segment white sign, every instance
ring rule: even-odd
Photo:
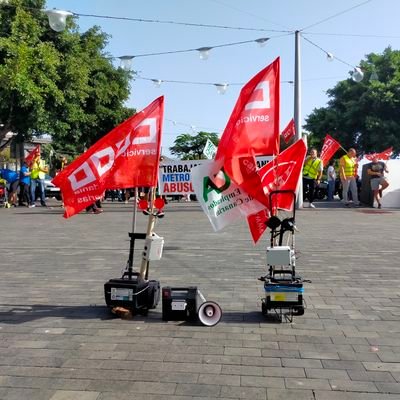
[[[210,139],[207,139],[207,141],[204,148],[203,153],[207,158],[208,159],[212,159],[214,158],[217,151],[217,148],[214,144]]]
[[[192,184],[191,168],[193,167],[207,161],[205,160],[178,160],[165,162],[160,164],[158,181],[159,185],[159,193],[162,195],[181,195],[194,194],[194,190]]]

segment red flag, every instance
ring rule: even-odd
[[[25,162],[29,165],[31,164],[38,154],[39,156],[41,151],[40,144],[37,144],[34,149],[25,157]]]
[[[269,207],[272,215],[276,215],[277,209],[292,210],[294,206],[294,197],[291,192],[296,192],[297,187],[302,171],[307,149],[304,139],[300,139],[281,153],[274,159],[261,168],[257,173],[260,175],[264,192],[267,196],[274,191],[280,190],[290,191],[287,193],[281,193],[272,196]],[[266,229],[266,223],[270,216],[269,210],[265,209],[248,217],[248,224],[254,243],[258,241]]]
[[[156,186],[160,154],[161,135],[164,104],[164,98],[161,96],[140,112],[123,122],[102,138],[77,159],[63,170],[53,179],[53,183],[61,189],[65,208],[64,218],[68,218],[79,212],[102,196],[105,189],[136,187],[141,186]]]
[[[393,152],[393,147],[391,147],[387,149],[380,153],[374,153],[366,155],[364,157],[370,161],[377,160],[383,160],[385,161],[389,159]]]
[[[279,56],[275,61],[257,74],[244,86],[242,90],[219,143],[215,160],[222,160],[224,164],[224,169],[228,176],[246,192],[262,203],[267,205],[267,201],[261,190],[260,179],[256,172],[257,168],[255,156],[260,155],[276,155],[279,151],[279,118],[280,110],[279,106],[280,84],[280,61]]]
[[[307,149],[304,140],[300,139],[293,144],[281,153],[273,160],[268,163],[257,172],[261,178],[264,193],[267,195],[273,191],[287,191],[296,192],[298,184],[302,171]],[[293,210],[293,195],[290,193],[285,193],[272,196],[272,203],[270,206],[273,216],[275,214],[274,210],[278,209]]]
[[[269,218],[269,213],[267,209],[265,209],[258,212],[247,217],[248,226],[254,243],[255,245],[261,237],[262,235],[265,231],[267,227],[266,224]]]
[[[334,154],[341,146],[339,143],[328,134],[327,134],[325,138],[321,153],[320,154],[320,158],[324,166],[328,165],[328,162]]]
[[[288,143],[292,137],[294,137],[296,133],[295,130],[295,125],[293,117],[289,122],[285,129],[282,131],[281,135],[285,142],[286,143]]]

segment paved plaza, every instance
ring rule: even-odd
[[[166,239],[163,258],[150,264],[150,278],[160,280],[162,286],[198,286],[208,300],[216,301],[224,311],[221,322],[212,328],[186,322],[162,321],[161,304],[146,317],[137,315],[128,320],[115,317],[105,305],[102,285],[111,278],[119,278],[127,260],[129,245],[128,234],[132,226],[132,204],[105,202],[103,215],[82,214],[63,220],[61,207],[54,200],[52,208],[0,208],[0,399],[14,400],[159,400],[180,399],[321,400],[400,400],[400,210],[356,208],[346,209],[338,203],[317,203],[318,208],[298,210],[296,220],[300,231],[296,234],[297,272],[313,282],[305,284],[306,312],[291,323],[266,320],[261,313],[262,283],[256,279],[266,273],[265,250],[270,238],[266,233],[258,245],[253,245],[244,220],[215,234],[197,202],[185,203],[169,202],[165,217],[158,221],[155,231]],[[137,215],[137,232],[145,232],[148,218],[141,214]],[[139,265],[143,243],[136,241],[135,268]]]

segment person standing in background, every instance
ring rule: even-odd
[[[322,161],[318,156],[317,149],[311,148],[309,152],[309,156],[305,159],[303,170],[303,196],[304,198],[308,197],[309,203],[309,208],[315,208],[315,205],[313,204],[315,193],[315,189],[317,185],[319,185],[323,170],[323,165]]]
[[[354,148],[350,148],[347,154],[341,157],[339,163],[339,172],[343,190],[342,194],[344,203],[346,207],[350,206],[348,195],[349,188],[351,193],[353,203],[355,206],[359,206],[358,192],[356,179],[357,169],[358,163],[357,165],[356,151]]]
[[[40,192],[40,202],[43,207],[47,207],[45,199],[45,188],[44,181],[46,173],[48,173],[48,168],[45,163],[45,162],[41,157],[40,152],[37,152],[31,166],[31,176],[30,174],[31,181],[30,188],[31,198],[31,202],[29,207],[35,207],[36,195],[36,187],[39,186]]]
[[[19,186],[20,184],[19,202],[19,206],[28,206],[31,204],[30,195],[30,173],[29,168],[25,160],[22,164],[20,171]]]
[[[381,161],[374,157],[370,166],[367,171],[368,174],[371,178],[370,183],[372,192],[373,192],[374,199],[377,203],[379,210],[382,206],[380,200],[382,197],[382,191],[388,187],[389,183],[387,179],[384,174],[389,172],[385,163]]]
[[[332,161],[329,161],[329,165],[327,170],[328,190],[328,201],[333,201],[334,197],[335,186],[336,180],[336,172],[334,166],[334,160],[330,160]]]

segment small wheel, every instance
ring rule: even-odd
[[[265,316],[269,315],[268,314],[268,310],[267,307],[264,300],[263,302],[262,300],[262,307],[261,305],[262,310],[262,314]]]
[[[293,315],[299,316],[304,315],[305,311],[304,307],[302,306],[298,307],[297,307],[293,309]]]

